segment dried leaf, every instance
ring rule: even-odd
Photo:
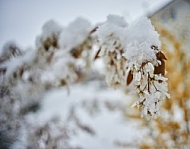
[[[99,54],[101,49],[99,49],[96,54],[94,58],[95,61],[98,57],[99,59]]]
[[[141,64],[141,68],[142,68],[149,62],[144,62]]]
[[[93,32],[97,31],[98,27],[95,27],[94,29],[90,31],[90,34],[95,33]]]
[[[164,54],[160,51],[160,52],[157,53],[156,56],[158,60],[165,59],[163,60],[167,60],[167,59]]]
[[[113,58],[112,60],[111,58],[110,65],[112,65],[113,67],[114,63]]]
[[[163,59],[160,59],[161,63],[161,65],[155,66],[154,69],[154,74],[160,74],[164,76],[165,74],[165,63]]]
[[[131,69],[128,74],[127,81],[127,85],[128,85],[132,82],[133,78],[133,75]]]
[[[70,51],[74,58],[79,58],[80,57],[83,50],[82,48],[78,47],[71,49],[71,51]]]
[[[60,85],[63,86],[67,85],[67,81],[64,79],[63,79],[60,81]]]

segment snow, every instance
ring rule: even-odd
[[[5,68],[7,69],[6,74],[6,78],[8,78],[17,70],[25,65],[27,65],[31,63],[32,63],[32,62],[34,59],[36,55],[36,51],[34,49],[28,48],[30,49],[26,50],[23,54],[16,57],[13,57],[7,61],[6,61],[1,64],[0,63],[0,67]]]
[[[60,31],[61,33],[62,28],[58,23],[53,20],[50,20],[48,21],[43,25],[42,30],[43,39],[47,39],[46,38],[51,36],[53,34],[57,34],[55,35],[59,34]]]
[[[165,98],[167,94],[167,79],[160,75],[154,74],[154,66],[157,66],[157,54],[160,50],[160,45],[159,36],[147,18],[142,18],[136,22],[128,24],[123,17],[111,15],[109,15],[106,22],[99,25],[96,30],[92,32],[93,26],[86,20],[82,18],[78,18],[65,27],[61,27],[53,20],[48,21],[42,28],[42,33],[36,38],[36,51],[26,51],[20,56],[11,59],[7,62],[3,63],[3,67],[7,67],[6,77],[6,82],[9,86],[15,97],[19,98],[24,104],[38,100],[42,101],[42,110],[35,114],[30,114],[24,117],[25,122],[21,129],[26,129],[26,136],[35,140],[39,138],[36,145],[45,148],[47,146],[51,148],[52,144],[48,144],[48,136],[53,137],[53,141],[57,141],[56,138],[66,139],[59,133],[59,129],[64,130],[69,130],[68,135],[70,146],[80,146],[84,148],[110,148],[117,149],[126,144],[133,147],[137,147],[142,139],[142,135],[147,135],[148,131],[134,121],[132,121],[124,116],[127,114],[126,107],[132,104],[132,97],[126,96],[123,91],[127,88],[126,80],[127,72],[131,71],[133,76],[134,87],[139,96],[139,100],[135,102],[135,106],[142,107],[142,116],[152,117],[155,118],[160,115],[161,100]],[[108,89],[99,82],[91,82],[72,85],[72,83],[76,83],[80,77],[77,66],[77,59],[80,58],[90,66],[92,61],[88,61],[89,52],[93,44],[99,46],[99,50],[98,56],[104,60],[106,67],[106,82],[111,86],[117,87],[122,90]],[[57,123],[55,117],[61,120],[63,124],[60,129],[56,127]],[[88,77],[84,75],[90,75],[94,72],[89,73],[83,66],[82,70],[84,77]],[[12,77],[13,72],[17,72],[20,76]],[[84,58],[82,52],[86,52],[86,58]],[[28,139],[28,146],[33,140]],[[40,130],[41,135],[37,135]],[[65,140],[61,143],[65,145]],[[135,142],[132,140],[139,140]]]
[[[11,76],[9,75],[12,75],[13,72],[24,64],[23,63],[19,58],[13,58],[7,62],[4,63],[0,66],[3,68],[8,68],[6,74],[7,78]]]
[[[36,50],[29,49],[20,55],[14,55],[14,53],[7,53],[12,56],[3,61],[0,67],[6,67],[6,74],[3,69],[0,74],[1,82],[0,95],[3,99],[1,103],[1,119],[6,119],[10,117],[10,124],[14,126],[10,127],[4,123],[1,127],[13,131],[13,135],[9,131],[5,132],[13,136],[17,131],[19,133],[17,145],[13,146],[14,149],[35,148],[53,148],[54,142],[60,148],[67,148],[101,149],[108,148],[112,149],[133,148],[137,148],[144,143],[150,145],[157,146],[156,140],[163,140],[170,146],[176,145],[176,140],[172,141],[173,135],[178,137],[177,141],[184,142],[185,138],[183,134],[188,133],[188,122],[185,122],[185,112],[181,109],[177,103],[172,104],[169,110],[160,111],[163,100],[170,97],[168,93],[167,78],[160,74],[154,72],[155,68],[164,64],[164,58],[158,56],[161,46],[158,35],[151,23],[147,18],[141,18],[135,22],[129,23],[122,17],[113,15],[109,15],[106,22],[99,24],[97,30],[93,32],[93,38],[91,39],[91,30],[95,28],[85,19],[79,18],[72,22],[67,27],[62,27],[52,19],[43,26],[41,35],[36,39]],[[78,62],[70,51],[89,48],[88,40],[95,42],[101,51],[97,51],[97,55],[100,59],[103,58],[106,66],[106,81],[115,87],[117,84],[121,90],[115,90],[112,88],[106,88],[104,83],[97,81],[89,81],[88,79],[95,76],[94,72],[88,72]],[[21,116],[22,108],[29,103],[42,101],[42,109],[35,113],[26,113]],[[140,114],[129,106],[137,97],[137,101],[132,105],[142,109],[141,115],[148,119],[155,118],[163,113],[163,117],[157,121],[144,121],[138,117]],[[127,86],[126,79],[131,71],[132,79],[132,88],[139,95],[138,97],[126,95]],[[76,77],[79,69],[83,70],[82,79]],[[20,129],[14,128],[19,119]],[[80,61],[90,62],[80,57]],[[163,124],[168,124],[166,132]],[[76,80],[85,82],[77,84]],[[159,128],[160,123],[164,128]],[[182,134],[180,129],[185,129]],[[88,52],[85,57],[89,57]],[[172,126],[173,123],[178,126]],[[177,127],[178,130],[173,131]]]
[[[98,40],[100,43],[100,45],[105,44],[105,46],[106,46],[110,45],[106,42],[110,42],[111,43],[110,46],[112,46],[115,40],[115,38],[119,40],[122,39],[125,31],[126,26],[127,28],[127,23],[123,17],[114,15],[109,15],[108,17],[107,15],[107,20],[99,26],[97,30],[94,34],[94,36],[97,36]],[[113,48],[111,47],[109,47],[108,50],[113,50]],[[108,39],[110,36],[110,40],[112,40],[113,41],[109,41]]]
[[[159,39],[159,35],[155,30],[150,21],[148,18],[144,17],[141,18],[136,21],[129,24],[125,21],[125,19],[119,16],[115,16],[111,15],[107,17],[107,21],[104,24],[100,25],[97,31],[93,36],[97,36],[100,45],[108,47],[108,51],[113,51],[121,43],[121,47],[125,50],[123,51],[123,55],[128,61],[128,63],[132,62],[137,64],[138,65],[142,64],[142,62],[151,61],[157,58],[155,56],[155,52],[151,47],[152,45],[157,46],[159,50],[161,48],[161,44]]]
[[[141,99],[133,104],[139,107],[143,107],[142,117],[144,115],[148,117],[148,113],[155,118],[160,115],[160,111],[161,101],[168,96],[167,85],[167,81],[164,77],[160,77],[163,82],[164,83],[160,83],[159,80],[155,80],[156,76],[158,78],[160,74],[156,74],[155,67],[163,67],[163,71],[165,71],[164,60],[165,60],[164,55],[161,51],[161,43],[159,39],[159,34],[156,32],[149,19],[145,17],[143,17],[134,22],[127,24],[121,16],[108,16],[106,22],[99,25],[96,32],[94,34],[95,38],[97,38],[97,44],[99,47],[99,51],[98,56],[102,58],[107,66],[105,76],[106,74],[106,80],[109,86],[125,88],[132,82],[134,84],[138,94]],[[157,93],[157,89],[161,93],[159,94]],[[161,95],[158,97],[154,95]],[[129,79],[131,76],[131,80]],[[141,92],[143,95],[142,97]]]
[[[141,124],[126,118],[125,117],[123,112],[125,111],[127,106],[129,107],[130,100],[131,96],[126,96],[122,91],[111,89],[106,88],[102,89],[97,82],[92,82],[87,84],[82,84],[72,85],[70,88],[71,92],[68,96],[66,88],[55,90],[49,93],[44,97],[42,110],[35,115],[31,115],[28,117],[29,121],[37,123],[43,123],[52,117],[59,117],[71,130],[75,130],[76,136],[71,134],[69,143],[75,146],[80,146],[85,149],[89,148],[94,149],[100,148],[101,149],[105,148],[116,149],[122,148],[118,146],[117,143],[123,143],[130,144],[137,147],[138,143],[142,140],[142,136],[147,134],[149,132],[145,129],[142,129]],[[89,133],[78,128],[74,120],[69,120],[70,115],[73,108],[75,117],[79,119],[80,123],[90,127],[94,133],[94,134]],[[112,110],[107,107],[108,102],[116,108]]]
[[[124,55],[129,62],[129,63],[132,62],[138,61],[135,63],[138,65],[143,63],[141,62],[151,61],[157,58],[155,56],[155,51],[152,49],[151,48],[152,45],[157,46],[159,50],[161,46],[158,33],[155,30],[150,21],[150,20],[145,17],[143,17],[138,20],[132,23],[129,27],[126,33],[126,38],[121,38],[123,45],[124,43],[125,51]]]
[[[83,42],[88,36],[92,28],[91,24],[90,23],[90,22],[85,19],[81,18],[78,18],[72,22],[61,32],[60,36],[59,43],[61,46],[61,48],[66,49],[71,49],[76,47],[80,44],[83,43]]]
[[[48,40],[47,39],[51,40],[55,40],[53,39],[58,36],[63,29],[58,23],[53,20],[51,20],[47,21],[43,26],[42,29],[42,33],[38,36],[36,37],[35,42],[37,48],[38,46],[38,48],[42,46],[44,41]]]

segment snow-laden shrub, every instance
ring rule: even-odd
[[[111,86],[123,88],[127,88],[131,84],[138,94],[140,99],[132,105],[137,106],[142,108],[142,115],[156,117],[160,115],[160,107],[163,99],[170,96],[167,92],[167,78],[164,77],[165,71],[165,62],[166,58],[160,49],[161,45],[158,34],[147,18],[142,18],[133,23],[129,24],[122,17],[110,15],[105,22],[93,28],[90,23],[85,19],[79,18],[72,22],[66,27],[62,27],[52,20],[47,22],[42,29],[42,33],[36,39],[36,49],[30,49],[22,53],[16,48],[12,46],[8,49],[6,45],[1,56],[1,63],[0,67],[3,72],[4,77],[3,81],[7,83],[11,87],[13,92],[22,99],[30,95],[33,98],[40,98],[38,96],[45,91],[57,87],[68,85],[80,78],[80,72],[77,66],[77,59],[82,58],[90,67],[89,55],[88,53],[93,50],[91,46],[96,45],[100,48],[95,55],[95,59],[102,58],[106,66],[106,82]],[[86,52],[86,57],[83,56],[83,52]],[[24,86],[24,92],[20,92]],[[13,55],[19,55],[16,57]]]
[[[3,111],[0,120],[0,124],[3,123],[3,117],[7,117],[9,115],[14,115],[11,121],[16,125],[12,130],[16,132],[17,120],[21,121],[17,124],[21,127],[25,127],[23,114],[24,115],[36,110],[34,105],[38,105],[47,91],[65,86],[69,88],[69,85],[82,80],[84,74],[88,75],[93,62],[92,54],[94,50],[94,47],[98,47],[93,60],[102,59],[105,66],[105,78],[108,85],[114,87],[121,89],[130,88],[137,93],[140,99],[131,106],[136,106],[142,109],[142,116],[155,118],[161,115],[160,108],[164,99],[169,98],[169,94],[167,92],[167,78],[164,77],[165,71],[165,62],[166,58],[161,51],[161,45],[158,34],[147,18],[142,18],[135,22],[128,24],[123,17],[117,16],[109,15],[107,21],[96,26],[92,26],[88,21],[82,18],[77,19],[65,27],[62,27],[52,20],[45,23],[42,29],[42,33],[36,39],[36,46],[32,49],[21,50],[13,44],[6,44],[1,52],[0,59],[0,76],[1,90],[0,94],[2,98],[0,102],[2,107],[12,107],[10,108],[1,108]],[[4,88],[7,88],[7,93],[3,92]],[[29,135],[35,139],[34,133]],[[82,66],[80,64],[82,60]]]

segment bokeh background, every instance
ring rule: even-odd
[[[128,90],[119,90],[107,87],[102,74],[100,70],[103,70],[100,62],[94,66],[92,71],[81,75],[80,80],[68,88],[64,87],[59,89],[52,90],[42,96],[42,99],[28,102],[22,110],[21,114],[24,118],[26,123],[15,141],[6,131],[5,140],[1,139],[4,133],[0,132],[0,142],[9,140],[13,144],[13,148],[23,149],[40,148],[55,148],[61,144],[61,149],[125,149],[140,148],[144,149],[177,148],[181,148],[186,149],[190,148],[190,53],[190,2],[187,0],[161,0],[157,1],[147,0],[117,0],[110,1],[106,0],[102,1],[98,0],[75,0],[71,1],[67,0],[31,0],[33,1],[25,0],[0,0],[0,44],[1,50],[7,41],[12,40],[23,49],[27,47],[35,47],[35,37],[41,33],[41,28],[45,22],[51,19],[57,21],[60,25],[65,26],[79,16],[86,18],[94,25],[106,21],[106,16],[110,14],[121,15],[130,23],[143,16],[148,16],[160,35],[160,39],[162,43],[162,52],[167,56],[166,67],[166,77],[168,78],[169,90],[171,98],[164,101],[161,117],[148,121],[144,118],[140,118],[140,113],[138,109],[131,108],[132,103],[139,97],[128,92]],[[10,134],[19,128],[15,126],[15,120],[5,126],[10,126]],[[5,90],[1,85],[1,94],[2,98]]]

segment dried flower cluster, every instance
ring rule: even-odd
[[[132,65],[132,67],[129,67],[129,73],[127,79],[127,83],[130,83],[134,78],[136,88],[140,97],[140,100],[134,103],[132,106],[143,107],[142,116],[147,114],[155,118],[161,115],[160,110],[161,104],[162,106],[162,101],[166,98],[170,98],[170,96],[167,92],[167,78],[164,77],[165,68],[164,65],[164,59],[166,59],[162,52],[157,49],[157,48],[153,46],[153,50],[156,50],[156,54],[157,62],[156,67],[151,61],[143,62],[139,68],[137,65]]]
[[[189,26],[190,20],[190,15],[185,10],[184,12],[179,9],[174,9],[178,15],[177,14],[176,18],[162,24],[160,20],[160,15],[163,14],[164,16],[164,11],[160,14],[156,16],[152,19],[155,27],[160,34],[161,35],[162,47],[163,50],[169,60],[166,64],[166,68],[168,72],[166,75],[169,79],[168,84],[169,91],[171,95],[171,100],[164,102],[162,112],[162,116],[153,123],[150,123],[149,127],[152,127],[152,129],[156,135],[152,136],[152,143],[145,143],[148,145],[146,148],[178,148],[190,148],[190,94],[189,90],[190,82],[190,64],[189,47],[190,49],[189,41],[190,37],[189,34],[190,30]],[[157,127],[157,129],[154,128]]]
[[[162,100],[169,97],[167,86],[167,78],[164,77],[165,71],[165,62],[166,58],[160,50],[160,44],[159,37],[157,33],[152,26],[149,20],[144,18],[130,25],[125,22],[124,18],[113,16],[109,16],[107,22],[99,26],[95,34],[97,36],[97,40],[99,47],[99,49],[95,57],[95,58],[102,57],[106,65],[107,72],[106,77],[107,83],[111,86],[117,87],[124,88],[132,83],[135,87],[140,99],[131,106],[136,106],[143,109],[142,116],[144,115],[148,118],[150,116],[155,118],[160,115],[160,108],[162,104]],[[143,27],[143,31],[139,31],[142,29]]]
[[[97,27],[97,31],[93,34],[96,38],[97,45],[99,49],[96,54],[95,59],[98,58],[102,58],[104,62],[106,67],[106,72],[105,70],[106,76],[106,81],[109,86],[118,87],[122,88],[126,86],[126,82],[124,81],[126,77],[126,59],[127,58],[123,57],[124,51],[125,50],[122,41],[126,40],[126,33],[127,35],[126,29],[128,28],[128,24],[124,18],[119,16],[109,15],[106,22]]]

